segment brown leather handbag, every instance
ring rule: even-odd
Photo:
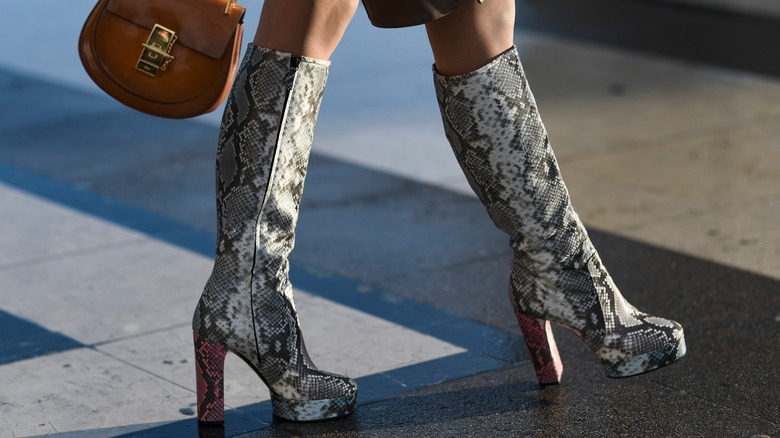
[[[244,8],[234,4],[234,0],[105,0],[100,0],[90,14],[82,30],[79,41],[79,54],[87,73],[100,88],[120,102],[136,110],[156,116],[170,118],[188,118],[212,111],[218,107],[229,91],[238,64],[243,28]]]

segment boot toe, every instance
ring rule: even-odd
[[[340,417],[353,413],[357,408],[357,384],[350,378],[329,373],[323,373],[316,378],[316,392],[308,395],[312,398],[300,399],[286,398],[272,391],[271,397],[273,414],[281,418],[292,421],[317,421]]]
[[[615,358],[602,357],[602,363],[608,377],[618,378],[631,376],[651,371],[668,365],[685,355],[687,349],[682,326],[678,322],[655,317],[651,317],[656,320],[663,320],[665,325],[668,329],[661,332],[657,331],[652,332],[654,338],[651,342],[652,348],[634,355]]]

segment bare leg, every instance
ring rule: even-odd
[[[515,11],[514,0],[484,0],[484,3],[479,3],[475,0],[462,0],[460,9],[450,14],[425,25],[438,72],[446,76],[458,75],[473,71],[495,58],[513,45],[513,35]]]
[[[302,56],[325,60],[329,59],[342,37],[357,8],[359,0],[265,0],[259,24],[253,43],[258,46],[290,53],[297,56]]]

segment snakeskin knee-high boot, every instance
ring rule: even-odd
[[[357,386],[351,379],[317,370],[308,355],[299,326],[290,282],[288,256],[294,246],[294,233],[315,124],[329,68],[329,62],[299,57],[250,45],[228,99],[220,131],[217,161],[218,244],[214,267],[193,317],[197,372],[198,417],[201,422],[218,423],[224,420],[223,365],[226,352],[231,350],[249,364],[270,389],[273,412],[276,416],[295,421],[318,420],[346,415],[356,409]]]
[[[576,332],[600,358],[609,377],[624,377],[641,373],[666,365],[683,356],[686,350],[682,327],[674,321],[641,313],[625,300],[607,272],[572,206],[516,51],[514,47],[482,68],[462,76],[446,77],[434,72],[435,85],[447,137],[467,178],[497,227],[509,234],[513,255],[510,288],[511,299],[534,362],[539,383],[559,383],[562,367],[550,327],[552,321]]]

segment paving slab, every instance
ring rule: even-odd
[[[77,432],[80,436],[101,437],[147,428],[157,422],[178,420],[184,417],[179,409],[191,406],[193,395],[191,391],[157,377],[137,368],[90,349],[77,349],[61,353],[3,365],[2,370],[3,391],[0,395],[0,427],[6,436],[25,437],[71,432]],[[262,427],[263,423],[257,422],[257,427]]]
[[[780,172],[775,164],[780,160],[780,146],[776,139],[780,129],[778,122],[780,118],[773,118],[736,129],[719,129],[693,136],[655,143],[651,146],[607,154],[598,154],[575,161],[578,165],[586,168],[593,177],[607,180],[619,185],[633,187],[647,192],[662,194],[671,199],[685,200],[694,208],[720,208],[736,203],[749,201],[775,195],[780,191]]]
[[[200,292],[210,272],[211,262],[203,257],[186,257],[185,251],[170,246],[147,243],[120,246],[41,263],[0,271],[0,282],[3,286],[3,309],[89,345],[169,328],[189,323]]]
[[[310,355],[317,366],[328,371],[359,378],[466,352],[467,350],[442,341],[321,298],[308,296],[295,292],[304,299],[296,300],[302,328]],[[98,346],[98,350],[195,392],[195,373],[192,348],[192,327],[186,326]],[[231,409],[270,400],[270,394],[265,386],[251,369],[235,355],[229,355],[226,365],[226,403]]]
[[[47,229],[48,222],[69,224],[89,236],[131,236],[130,243],[120,241],[55,255],[46,259],[30,261],[30,254],[16,253],[20,261],[11,260],[0,273],[3,314],[18,331],[40,326],[42,332],[61,336],[48,342],[58,342],[67,352],[50,354],[49,350],[35,350],[39,356],[22,362],[20,357],[5,357],[29,341],[30,333],[6,332],[0,340],[4,359],[2,383],[8,388],[0,402],[5,417],[15,419],[7,427],[18,437],[47,432],[70,432],[98,436],[154,429],[157,424],[194,416],[194,364],[192,360],[190,318],[196,300],[210,270],[212,259],[146,235],[143,228],[133,231],[84,213],[76,212],[54,200],[44,200],[1,185],[0,199],[16,200],[14,213],[34,229]],[[362,396],[367,400],[397,394],[403,390],[503,366],[507,363],[467,354],[468,350],[437,338],[432,326],[429,335],[299,290],[298,310],[303,328],[312,333],[309,344],[312,358],[326,369],[375,382]],[[138,392],[114,385],[107,388],[124,402],[114,404],[99,422],[80,416],[87,403],[78,399],[92,397],[93,387],[84,383],[95,369],[85,365],[83,378],[49,374],[50,383],[41,382],[35,387],[22,382],[52,367],[51,362],[66,360],[62,368],[71,369],[73,360],[101,367],[100,373],[120,382],[127,371],[140,372],[160,385],[175,387],[179,406],[174,409],[171,396],[140,387]],[[269,394],[254,373],[242,362],[232,356],[227,365],[226,402],[231,411],[228,421],[236,428],[233,417],[244,418],[238,425],[246,431],[271,420]],[[169,415],[146,416],[144,410],[157,408],[144,403],[146,396],[166,405]],[[421,364],[430,369],[439,369],[432,382],[426,373],[401,371]],[[457,366],[443,373],[436,360],[465,356],[451,361]],[[41,409],[40,420],[30,411],[36,398]],[[442,314],[434,320],[445,322],[458,319],[455,315]],[[474,331],[461,325],[458,329],[447,329],[447,334]],[[435,314],[432,308],[415,310],[411,313]],[[78,386],[77,392],[62,386],[59,381]],[[99,395],[88,403],[110,403]],[[527,361],[527,356],[520,355],[509,362]],[[63,234],[77,240],[79,232]],[[337,283],[359,289],[353,282]],[[380,313],[393,306],[388,302],[381,308]],[[46,384],[51,394],[39,393]],[[76,401],[59,396],[63,391]],[[180,429],[192,428],[192,420]],[[398,298],[392,304],[404,306]]]
[[[56,216],[45,216],[33,221],[24,211],[37,211],[48,213],[46,206],[51,205],[50,201],[41,199],[0,183],[0,204],[10,207],[0,209],[0,222],[2,229],[0,236],[0,271],[16,266],[28,265],[81,253],[118,246],[138,243],[142,238],[142,234],[131,230],[114,227],[99,227],[95,218],[75,210],[58,208]]]
[[[780,188],[780,143],[776,134],[779,119],[772,117],[734,128],[726,127],[685,138],[656,142],[650,146],[585,157],[564,163],[563,173],[568,181],[582,220],[623,235],[774,277],[780,279],[780,259],[776,250],[780,245],[777,222],[777,200]],[[588,196],[587,191],[603,193],[601,197]],[[591,198],[592,202],[576,201]]]

